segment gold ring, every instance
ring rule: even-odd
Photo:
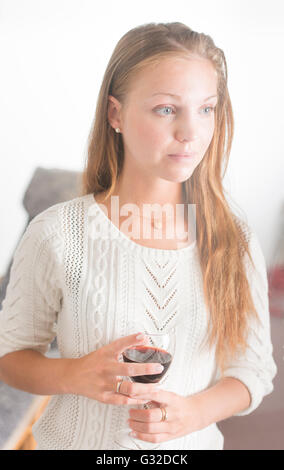
[[[121,380],[117,382],[116,389],[116,393],[120,393],[120,388],[123,381],[124,380]]]
[[[166,421],[167,419],[167,413],[166,408],[162,407],[160,407],[162,414],[161,422],[162,421]]]

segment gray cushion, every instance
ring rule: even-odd
[[[72,199],[80,195],[81,172],[58,169],[48,169],[37,167],[33,175],[30,183],[24,195],[23,204],[28,214],[30,219],[43,211],[52,205]]]

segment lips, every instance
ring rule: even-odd
[[[169,154],[170,157],[183,158],[188,158],[193,157],[197,154],[194,152],[187,154]]]

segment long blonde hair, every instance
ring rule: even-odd
[[[123,168],[124,155],[122,137],[113,130],[107,119],[108,95],[114,96],[122,105],[126,101],[128,89],[135,75],[148,65],[159,62],[163,58],[182,56],[187,57],[192,53],[209,60],[215,68],[218,78],[218,101],[215,111],[215,128],[212,140],[203,158],[190,178],[182,184],[185,202],[196,205],[196,225],[197,245],[203,278],[204,296],[209,317],[208,340],[209,347],[216,343],[216,360],[222,375],[230,359],[247,348],[248,320],[252,317],[258,318],[251,294],[243,261],[246,253],[251,260],[245,226],[231,210],[225,198],[222,182],[227,166],[232,143],[234,126],[233,113],[227,85],[227,65],[223,51],[215,45],[210,36],[194,31],[184,24],[179,22],[171,23],[150,23],[136,27],[126,33],[118,42],[108,63],[103,79],[98,98],[95,116],[88,141],[88,154],[82,180],[82,194],[106,192],[106,199],[112,194],[118,178]]]

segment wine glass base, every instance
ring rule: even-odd
[[[152,450],[157,449],[159,448],[159,444],[141,440],[130,436],[129,434],[132,430],[130,428],[126,428],[117,432],[114,437],[114,442],[122,448],[124,449],[131,450]]]

